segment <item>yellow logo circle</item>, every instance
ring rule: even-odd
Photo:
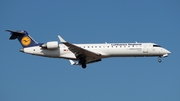
[[[31,40],[28,36],[24,36],[21,40],[22,45],[27,46],[31,43]]]

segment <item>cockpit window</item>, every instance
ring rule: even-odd
[[[153,45],[153,47],[162,47],[159,45]]]

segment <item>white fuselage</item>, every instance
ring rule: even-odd
[[[156,44],[152,43],[106,43],[102,44],[73,44],[84,49],[95,53],[100,55],[100,58],[117,57],[136,57],[153,56],[160,56],[158,57],[165,56],[166,56],[171,53],[170,52],[164,48]],[[58,49],[54,49],[50,50],[49,49],[45,49],[39,46],[30,47],[21,49],[22,52],[34,55],[49,57],[56,58],[60,58],[71,59],[76,60],[77,59],[75,55],[68,49],[68,47],[63,44],[59,44],[59,48]]]

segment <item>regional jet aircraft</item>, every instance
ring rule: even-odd
[[[86,68],[86,64],[97,62],[98,62],[105,58],[114,57],[158,57],[158,62],[162,62],[161,58],[166,57],[171,53],[171,52],[157,44],[153,43],[136,43],[138,42],[132,43],[111,43],[91,44],[73,44],[66,41],[60,36],[58,35],[59,40],[63,44],[59,44],[58,41],[50,41],[46,43],[39,43],[34,40],[26,31],[19,31],[5,30],[9,32],[10,32],[11,36],[9,39],[11,40],[18,39],[21,44],[23,48],[19,51],[29,54],[47,57],[68,59],[70,61],[71,65],[80,65],[83,67],[81,68]]]

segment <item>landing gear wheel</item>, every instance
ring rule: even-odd
[[[84,64],[86,63],[82,64],[82,68],[85,69],[86,68],[86,64]]]
[[[158,62],[161,63],[163,61],[160,59],[158,59]]]

